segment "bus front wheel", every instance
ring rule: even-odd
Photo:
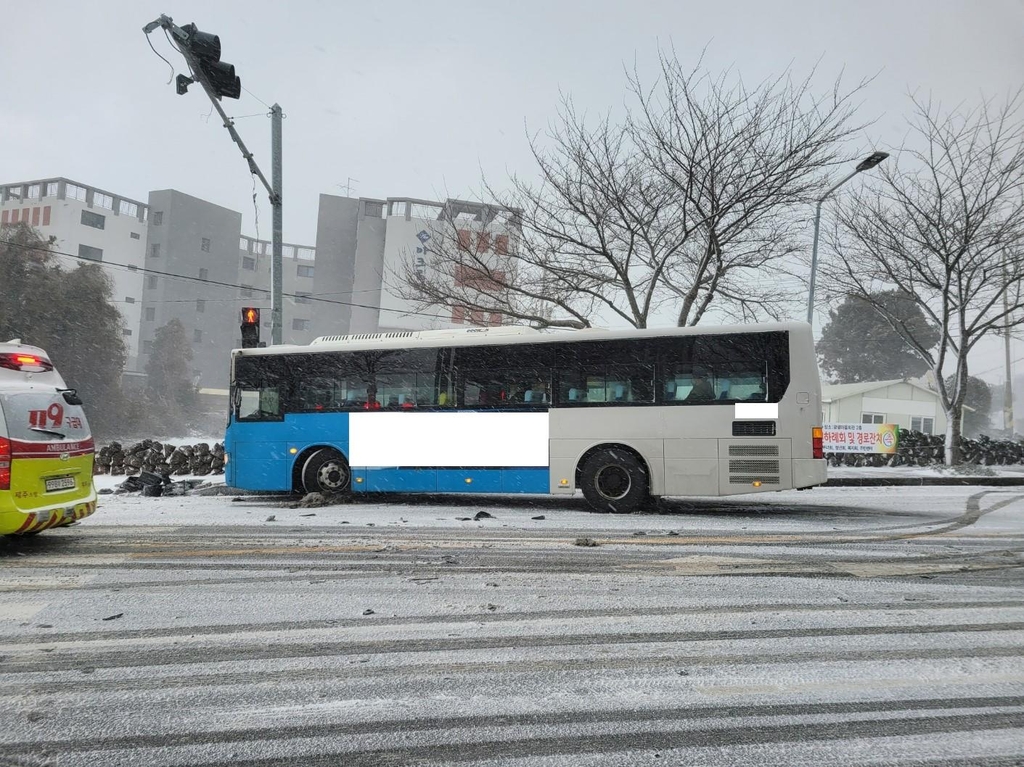
[[[346,492],[350,489],[351,475],[347,462],[341,454],[335,450],[325,448],[314,453],[307,459],[302,471],[302,482],[304,490],[308,493],[314,492],[335,495]]]
[[[605,448],[596,452],[587,459],[581,470],[582,488],[586,500],[596,511],[606,513],[630,513],[638,509],[648,498],[649,482],[645,466],[632,452],[618,448]]]

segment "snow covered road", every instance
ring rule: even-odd
[[[0,543],[0,764],[481,765],[786,764],[1014,764],[1024,750],[1024,488],[828,488],[728,499],[670,500],[656,515],[591,515],[581,500],[494,497],[372,498],[366,503],[306,509],[280,498],[102,496],[100,512],[76,527]]]

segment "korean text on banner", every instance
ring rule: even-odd
[[[825,452],[844,453],[871,453],[892,454],[896,452],[898,441],[899,426],[894,424],[824,424],[823,429],[823,448]]]

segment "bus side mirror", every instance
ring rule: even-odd
[[[66,403],[70,405],[81,406],[83,402],[77,393],[77,390],[73,389],[62,390],[62,395]]]

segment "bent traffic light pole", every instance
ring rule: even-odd
[[[202,32],[192,23],[179,28],[170,17],[163,15],[146,25],[142,29],[148,35],[160,27],[168,32],[176,48],[183,56],[192,74],[191,78],[179,74],[176,86],[178,95],[184,95],[191,84],[197,81],[206,93],[247,163],[251,173],[257,176],[268,193],[273,212],[271,278],[271,344],[283,343],[283,208],[281,107],[276,102],[271,109],[272,125],[272,170],[273,184],[269,183],[235,128],[232,119],[227,116],[220,103],[221,97],[238,98],[241,90],[240,79],[235,74],[233,65],[220,61],[220,41],[218,35]]]

